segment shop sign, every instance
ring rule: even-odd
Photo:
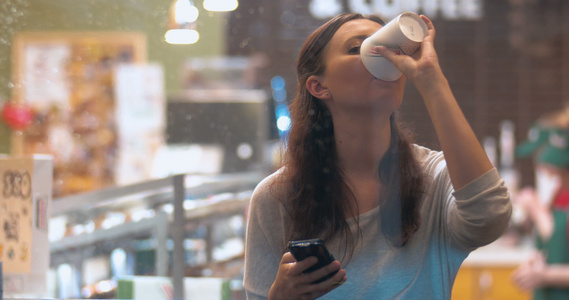
[[[29,160],[2,160],[0,167],[0,175],[2,179],[0,186],[1,190],[0,195],[0,259],[4,273],[26,273],[30,272],[31,266],[31,257],[30,253],[32,241],[32,214],[34,213],[32,207],[32,185],[33,161]]]
[[[352,12],[357,12],[365,14],[375,14],[381,17],[387,21],[406,11],[410,11],[427,14],[432,20],[438,17],[449,20],[477,20],[482,18],[483,12],[483,0],[347,0],[347,8]],[[309,9],[312,15],[317,18],[322,19],[331,17],[342,12],[342,0],[310,0]]]
[[[48,237],[49,221],[53,182],[53,164],[51,156],[37,154],[28,156],[16,156],[0,155],[0,266],[1,270],[0,279],[0,300],[2,293],[18,298],[28,298],[28,295],[47,295],[47,278],[50,262],[50,245]]]

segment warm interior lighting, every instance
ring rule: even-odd
[[[199,39],[199,34],[195,28],[199,12],[190,0],[175,0],[170,9],[169,28],[165,35],[166,42],[173,44],[195,44]]]
[[[166,32],[165,37],[166,42],[173,44],[192,44],[196,43],[199,39],[199,34],[196,30],[190,29],[171,29]]]
[[[235,10],[238,6],[238,1],[236,0],[204,0],[204,1],[203,5],[206,10],[211,11],[218,11],[216,12],[225,11],[231,11]]]

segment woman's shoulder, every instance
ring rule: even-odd
[[[448,173],[446,162],[442,151],[433,150],[423,146],[415,144],[413,144],[415,157],[421,166],[424,175],[427,180],[432,183],[438,182],[442,182],[446,184],[450,184],[450,177]]]
[[[417,144],[413,144],[414,155],[418,162],[425,166],[442,163],[445,163],[444,156],[442,151],[433,150],[429,148]]]
[[[285,167],[281,167],[261,180],[256,186],[255,191],[264,192],[270,189],[276,189],[280,190],[284,189],[288,186],[285,174]]]
[[[286,195],[290,192],[290,184],[286,179],[286,177],[284,173],[285,169],[283,167],[270,174],[258,183],[252,195],[252,201],[258,205],[264,206],[278,204],[282,199],[286,199]]]

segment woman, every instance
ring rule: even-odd
[[[544,117],[530,132],[529,139],[517,147],[518,157],[527,157],[534,155],[536,166],[542,175],[547,172],[549,178],[556,178],[551,199],[542,200],[533,188],[525,188],[513,199],[526,213],[531,224],[535,226],[538,251],[530,259],[522,264],[512,275],[513,280],[520,288],[533,292],[533,299],[537,300],[556,299],[569,299],[569,157],[569,129],[566,122],[556,122],[569,119],[555,118],[560,114],[554,114]],[[552,121],[547,123],[542,121]]]
[[[435,30],[430,20],[422,15],[429,32],[422,44],[422,49],[411,57],[380,47],[375,50],[395,64],[404,75],[396,81],[388,82],[376,79],[363,66],[358,50],[363,40],[378,30],[384,23],[376,17],[367,17],[357,14],[343,14],[332,19],[311,34],[301,50],[297,68],[298,94],[291,107],[292,125],[288,140],[285,166],[259,184],[252,198],[248,222],[244,286],[250,299],[313,299],[321,296],[332,299],[416,299],[449,299],[456,272],[469,252],[498,238],[507,226],[511,210],[508,193],[496,170],[492,166],[458,106],[439,65],[433,45]],[[397,121],[396,111],[402,102],[405,80],[411,81],[420,93],[432,118],[443,152],[437,152],[411,143]],[[337,261],[311,273],[303,274],[306,269],[316,262],[314,257],[297,262],[286,249],[288,240],[322,238]],[[320,283],[311,283],[327,274],[338,271],[334,276]]]

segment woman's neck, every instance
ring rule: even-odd
[[[334,126],[335,138],[339,161],[343,170],[348,177],[371,178],[378,178],[378,167],[381,160],[389,147],[391,136],[391,126],[389,116],[375,116],[371,114],[364,114],[356,116],[348,116],[343,114],[334,116]]]

